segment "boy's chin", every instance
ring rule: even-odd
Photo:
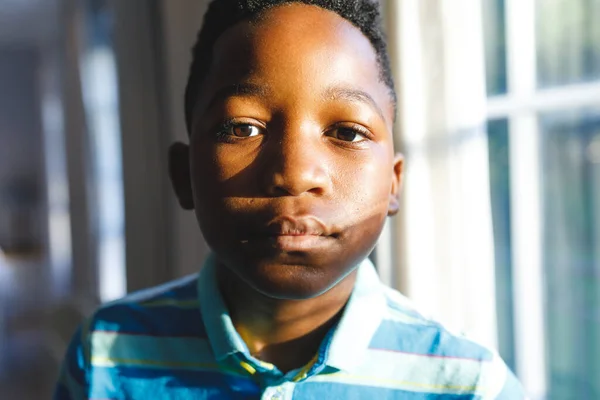
[[[300,263],[287,263],[263,261],[255,264],[246,264],[234,273],[250,287],[263,295],[273,299],[290,300],[305,300],[319,297],[334,287],[353,271],[352,265],[345,266],[339,265],[304,265]]]
[[[211,246],[221,264],[236,277],[230,277],[254,291],[273,299],[304,300],[319,297],[334,288],[347,277],[371,252],[377,239],[376,235],[358,235],[357,229],[355,237],[347,234],[339,237],[320,238],[304,248],[294,241],[289,246],[292,250],[282,248],[289,244],[287,242],[277,246],[270,243],[263,245],[254,242],[240,245],[236,243],[229,246]]]

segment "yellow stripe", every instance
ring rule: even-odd
[[[256,369],[249,364],[243,361],[240,361],[240,363],[241,367],[245,369],[247,371],[252,375],[253,375],[256,373]]]
[[[295,382],[297,382],[305,378],[306,378],[308,372],[314,365],[317,362],[319,353],[317,353],[309,362],[307,365],[302,368],[293,380]]]
[[[262,360],[256,360],[259,365],[264,368],[268,370],[272,370],[276,367],[273,364],[261,361]]]
[[[215,363],[172,362],[168,362],[152,360],[114,358],[94,356],[92,362],[94,366],[105,367],[112,367],[120,365],[135,366],[142,366],[160,368],[198,369],[219,372],[227,373],[235,375],[242,376],[239,372],[232,369],[221,366]]]

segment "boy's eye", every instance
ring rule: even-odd
[[[253,125],[247,124],[237,124],[227,128],[226,133],[238,137],[242,137],[244,138],[257,136],[261,134],[261,129]]]
[[[365,135],[361,133],[358,129],[349,127],[337,127],[327,132],[327,135],[335,138],[342,141],[349,142],[353,142],[355,143],[364,141],[366,139]]]

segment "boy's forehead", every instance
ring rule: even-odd
[[[286,87],[294,90],[298,96],[304,90],[310,93],[323,92],[333,86],[349,87],[369,94],[386,115],[386,120],[393,121],[393,107],[388,88],[380,78],[380,70],[376,53],[370,42],[359,29],[335,13],[318,7],[301,4],[293,4],[269,9],[259,19],[241,22],[226,31],[216,42],[207,79],[200,96],[205,105],[214,92],[225,86],[257,79],[263,84],[269,83],[277,90]]]
[[[296,3],[272,8],[264,12],[263,16],[254,20],[241,22],[224,32],[215,45],[215,55],[236,56],[252,56],[262,58],[253,62],[257,63],[267,58],[272,58],[282,63],[299,63],[306,60],[313,54],[321,52],[327,52],[333,56],[344,54],[364,63],[371,69],[377,65],[377,56],[371,44],[358,28],[354,27],[350,22],[333,12],[319,7]]]

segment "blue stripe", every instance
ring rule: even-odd
[[[452,335],[442,328],[436,325],[424,326],[403,324],[395,321],[384,320],[374,336],[370,344],[370,348],[444,357],[463,358],[487,361],[492,360],[492,353],[483,347],[466,339]]]
[[[157,370],[138,368],[120,368],[95,368],[92,376],[94,384],[91,389],[91,399],[98,399],[180,399],[229,399],[236,400],[241,399],[258,398],[260,394],[260,389],[252,380],[225,375],[220,373],[185,371],[172,371],[167,374]],[[118,385],[113,384],[118,381]]]
[[[114,304],[110,306],[100,309],[95,316],[94,324],[91,328],[92,331],[124,332],[134,334],[141,334],[150,336],[193,337],[206,338],[206,333],[199,309],[193,309],[165,306],[146,308],[136,304]]]
[[[110,305],[127,302],[128,303],[138,303],[149,299],[154,300],[162,298],[175,298],[179,299],[186,298],[197,298],[196,283],[198,274],[194,274],[156,287],[141,290],[130,294],[124,298],[108,304]]]

